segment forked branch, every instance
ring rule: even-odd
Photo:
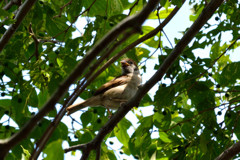
[[[159,1],[157,0],[149,0],[149,1],[142,11],[135,15],[127,18],[121,22],[115,27],[105,36],[91,49],[73,71],[65,80],[62,84],[60,84],[57,90],[37,114],[30,119],[18,132],[8,139],[0,141],[0,159],[4,159],[5,155],[9,152],[9,150],[17,144],[22,140],[26,138],[35,127],[40,120],[49,112],[54,109],[55,105],[65,94],[68,90],[70,85],[75,82],[77,78],[81,76],[96,56],[117,37],[126,30],[131,29],[139,31],[142,24],[146,19],[151,12],[157,5]],[[0,40],[0,51],[1,51],[10,38],[6,34],[7,38],[4,42]],[[22,11],[26,15],[28,11]],[[31,1],[33,6],[35,1]],[[28,2],[27,0],[23,5]],[[9,34],[12,35],[13,33]]]
[[[131,109],[133,107],[138,105],[140,101],[147,92],[159,81],[160,81],[169,68],[179,56],[187,45],[188,45],[193,38],[199,31],[202,27],[211,17],[224,0],[212,0],[204,9],[198,18],[182,38],[176,46],[157,71],[138,91],[134,97],[121,107],[117,110],[117,111],[112,117],[101,129],[93,140],[88,143],[78,145],[65,149],[65,152],[67,152],[78,149],[86,148],[88,149],[83,150],[83,155],[85,158],[85,150],[89,151],[97,148],[94,146],[98,146],[103,140],[105,136],[113,130],[113,129],[117,124]],[[88,148],[91,147],[93,148]]]

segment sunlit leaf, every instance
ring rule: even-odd
[[[55,159],[62,160],[64,159],[64,152],[62,148],[62,140],[58,139],[60,140],[53,141],[52,143],[48,144],[44,151],[45,154],[46,152],[47,156],[45,159],[47,160],[51,160]]]
[[[170,13],[172,12],[173,8],[167,8],[169,9],[160,10],[159,14],[158,11],[153,12],[149,15],[148,19],[163,19],[167,18]]]
[[[223,70],[219,77],[219,84],[220,84],[224,86],[235,83],[238,78],[239,80],[240,76],[240,62],[234,62],[225,66]]]

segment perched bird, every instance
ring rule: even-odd
[[[141,78],[140,73],[138,67],[134,61],[130,59],[125,59],[121,61],[122,71],[122,75],[119,76],[101,86],[95,93],[92,97],[80,103],[72,105],[66,108],[67,112],[68,116],[69,115],[75,112],[88,106],[93,107],[99,106],[103,106],[109,110],[110,109],[118,109],[122,103],[126,102],[134,96],[137,91],[139,86],[141,83]]]

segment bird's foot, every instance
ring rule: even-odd
[[[127,102],[121,102],[120,105],[120,107],[124,107],[126,103]]]
[[[111,118],[113,114],[112,113],[108,107],[106,107],[108,114],[109,114],[108,118],[110,119]]]

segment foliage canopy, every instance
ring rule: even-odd
[[[124,118],[115,126],[114,130],[105,137],[101,147],[101,159],[116,159],[124,155],[132,156],[137,159],[149,159],[153,158],[160,159],[214,159],[230,146],[236,143],[240,138],[239,116],[240,86],[240,62],[230,58],[231,54],[238,54],[240,43],[240,13],[238,0],[228,0],[222,4],[207,23],[202,28],[169,69],[166,73],[153,96],[145,95],[140,103],[139,107],[154,108],[150,115],[144,116],[140,108],[135,108],[131,111],[137,120],[138,125],[134,128],[131,119]],[[0,54],[0,92],[1,96],[0,103],[0,139],[7,139],[15,134],[40,110],[62,82],[91,49],[98,42],[114,27],[118,25],[124,19],[141,11],[147,0],[136,0],[132,2],[125,0],[42,0],[36,2],[27,14],[18,28]],[[42,156],[48,159],[64,159],[64,148],[61,147],[63,142],[67,142],[70,146],[86,143],[94,139],[99,130],[109,120],[106,109],[97,106],[78,113],[78,117],[71,119],[72,126],[64,121],[60,122],[42,151]],[[157,70],[166,58],[175,48],[162,42],[168,36],[163,30],[127,51],[124,56],[132,59],[141,64],[141,71],[143,76],[148,76],[152,73],[146,73],[146,63],[155,57],[154,69]],[[34,149],[34,146],[42,136],[58,113],[59,109],[52,110],[38,123],[28,137],[12,148],[6,159],[29,158]],[[135,42],[146,35],[155,28],[146,22],[142,28],[142,33],[133,34],[129,39],[125,40],[124,35],[131,32],[123,33],[101,52],[99,56],[95,57],[92,64],[96,63],[99,58],[114,47],[119,41],[124,40],[111,54],[111,56],[104,58],[104,64],[111,57],[116,55],[130,44]],[[79,96],[84,99],[93,95],[94,91],[104,83],[121,73],[118,60],[102,72]],[[2,37],[10,25],[15,23],[14,17],[21,4],[10,1],[0,1],[0,36]],[[161,22],[168,17],[175,7],[180,7],[184,4],[177,0],[161,0],[156,9],[149,15],[148,20],[153,20],[157,23]],[[192,13],[188,18],[194,22],[202,12],[208,1],[204,0],[197,1],[191,0],[187,2],[192,6]],[[88,73],[95,72],[89,66],[71,87],[68,92],[57,104],[62,106],[71,94],[78,84],[82,82]],[[117,152],[111,148],[113,136],[123,145]],[[177,36],[171,44],[175,46],[181,40]],[[86,22],[82,30],[78,30],[77,24],[81,24]],[[91,151],[89,158],[94,160],[96,153]],[[200,56],[203,50],[207,51],[207,57]],[[224,39],[225,34],[229,35],[230,39]],[[9,121],[14,121],[17,125],[13,125]],[[9,3],[13,3],[10,7],[6,7]],[[181,33],[185,34],[189,28]],[[131,135],[128,129],[132,130]]]

